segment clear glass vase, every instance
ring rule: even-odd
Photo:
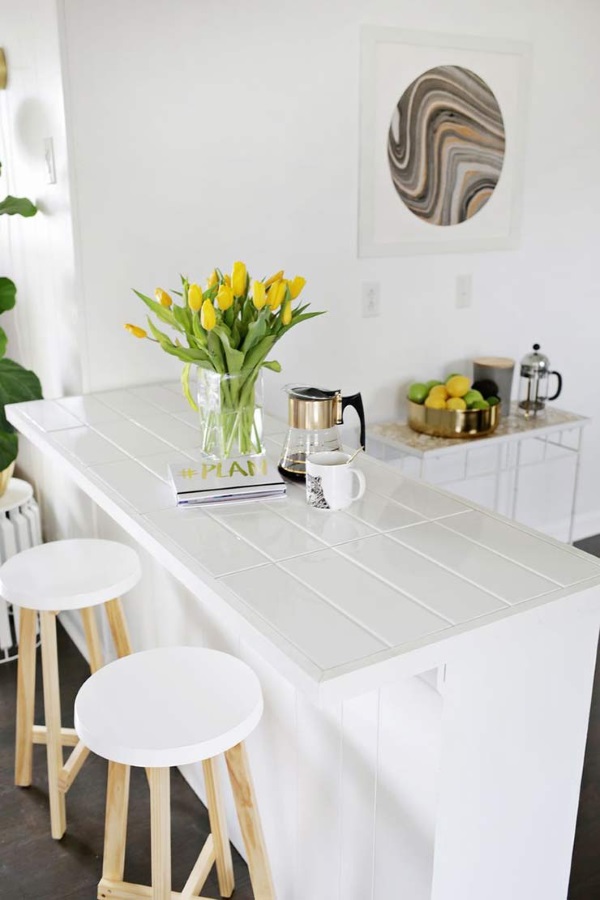
[[[197,402],[199,411],[202,453],[213,459],[229,459],[256,455],[264,452],[263,439],[263,389],[262,372],[251,376],[223,374],[197,367]]]

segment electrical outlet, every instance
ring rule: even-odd
[[[470,308],[472,305],[472,278],[471,274],[457,275],[456,282],[456,291],[455,304],[458,309]]]
[[[380,302],[380,284],[377,282],[366,282],[362,284],[362,317],[377,317],[381,315]]]

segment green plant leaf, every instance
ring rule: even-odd
[[[266,368],[278,373],[280,373],[282,369],[281,364],[275,360],[265,361],[262,365],[263,368]]]
[[[241,348],[242,352],[246,353],[254,347],[265,335],[267,331],[267,319],[268,311],[265,315],[262,311],[261,314],[255,321],[250,323],[243,343]]]
[[[0,471],[5,469],[16,459],[18,450],[18,434],[0,430]]]
[[[262,363],[274,344],[277,338],[275,334],[270,334],[266,336],[246,354],[243,372],[247,373]]]
[[[16,302],[16,286],[12,280],[6,277],[0,277],[0,313],[5,312],[13,308]]]
[[[4,356],[6,350],[8,339],[6,334],[4,330],[0,327],[0,358]]]
[[[42,398],[42,389],[37,375],[33,372],[24,368],[19,364],[9,359],[0,359],[0,430],[13,431],[12,427],[6,418],[4,408],[6,404],[15,403],[38,399]]]
[[[30,217],[35,215],[38,211],[36,206],[29,200],[25,198],[17,198],[9,195],[4,200],[0,202],[0,214],[15,215],[19,215],[23,217]]]
[[[190,376],[191,364],[187,363],[183,368],[181,376],[181,381],[184,395],[192,409],[197,412],[198,411],[198,407],[192,395],[189,380]]]
[[[187,332],[192,332],[192,311],[187,307],[182,307],[175,305],[171,307],[175,321],[180,326],[180,330]]]

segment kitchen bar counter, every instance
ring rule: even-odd
[[[345,512],[329,513],[308,508],[301,487],[290,485],[287,499],[202,509],[177,509],[167,475],[169,461],[193,466],[198,440],[196,418],[181,398],[179,384],[165,384],[7,407],[8,420],[44,455],[60,462],[75,483],[226,625],[235,628],[272,669],[269,678],[283,677],[305,700],[295,700],[294,872],[273,826],[279,896],[329,898],[437,900],[565,900],[600,616],[600,560],[412,479],[365,455],[359,461],[369,486],[365,498]],[[311,722],[322,758],[308,763],[299,734]],[[280,422],[267,419],[267,451],[275,460],[285,431]],[[317,798],[315,775],[340,779],[330,803]],[[312,849],[319,857],[308,872],[296,861]],[[308,780],[308,799],[299,800],[298,765]],[[398,871],[396,893],[386,893],[392,878],[388,850]],[[346,748],[331,771],[332,742]],[[383,786],[379,809],[363,818]],[[332,838],[332,816],[346,825]],[[280,796],[293,789],[286,782],[276,787]],[[277,818],[267,799],[266,820]],[[380,821],[384,814],[393,817],[386,829]]]

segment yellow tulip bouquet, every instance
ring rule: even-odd
[[[225,458],[262,452],[262,419],[261,402],[257,402],[257,381],[263,368],[281,372],[279,361],[266,359],[276,342],[296,324],[324,313],[307,311],[309,304],[293,305],[304,287],[305,279],[298,276],[289,281],[281,270],[266,280],[251,280],[244,263],[235,262],[230,276],[215,268],[204,288],[182,276],[182,291],[172,291],[182,302],[174,301],[170,294],[159,287],[155,292],[155,299],[134,291],[159,321],[171,327],[177,333],[174,339],[160,329],[147,316],[150,333],[136,325],[126,324],[126,329],[136,337],[155,341],[166,352],[184,362],[181,380],[184,394],[190,405],[200,416],[202,451],[216,458]],[[193,367],[198,371],[197,403],[192,393],[190,378]]]

